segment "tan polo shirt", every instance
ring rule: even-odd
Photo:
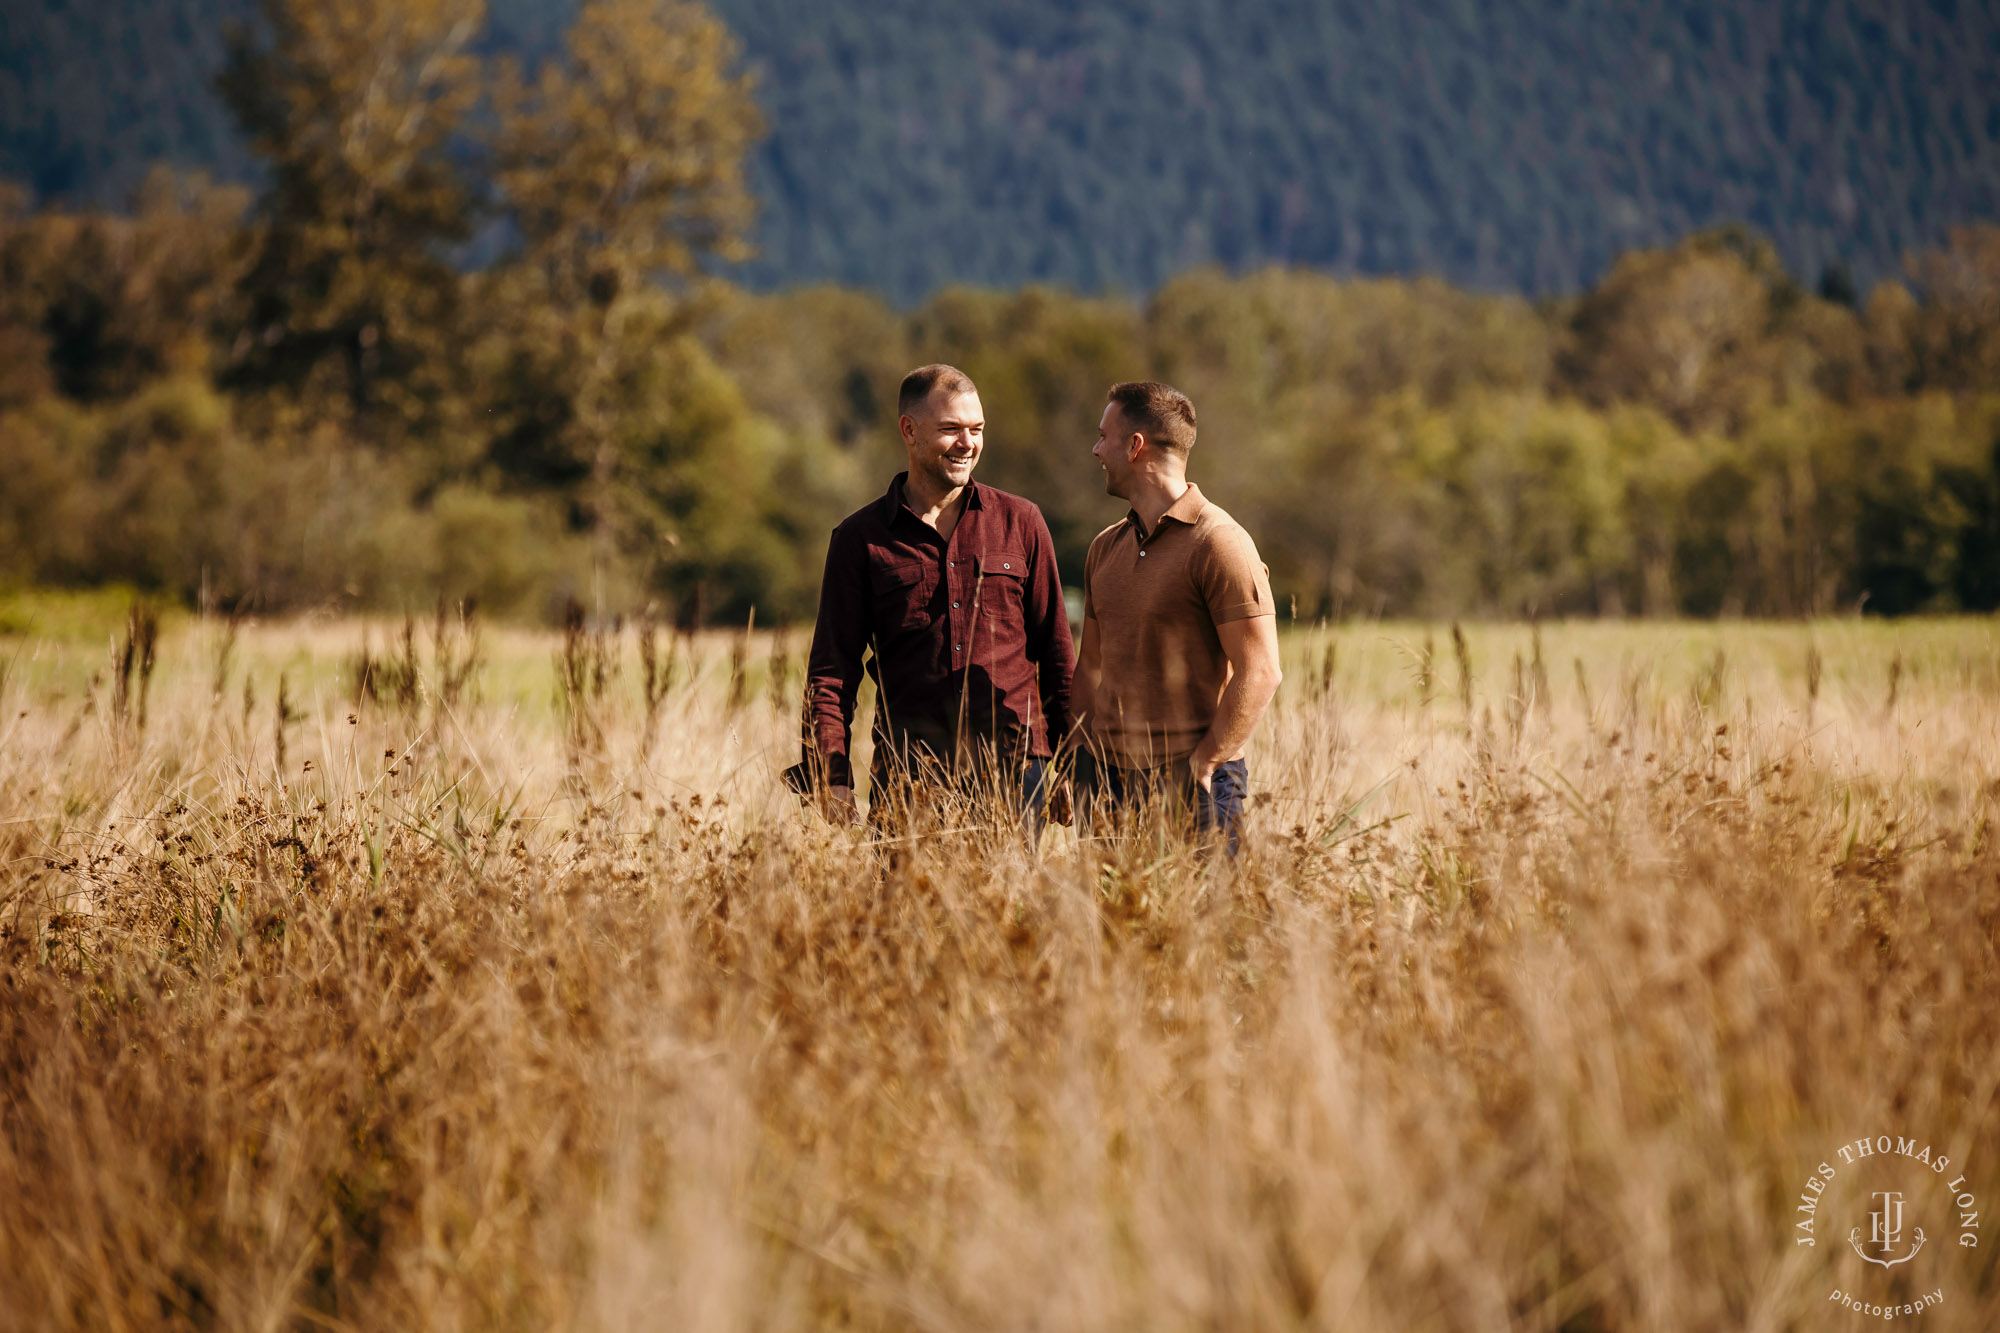
[[[1231,669],[1215,629],[1218,624],[1276,613],[1267,572],[1247,531],[1191,484],[1150,533],[1145,533],[1136,512],[1101,532],[1093,541],[1086,560],[1084,617],[1095,629],[1077,673],[1078,689],[1094,674],[1099,681],[1092,699],[1075,701],[1089,713],[1087,736],[1114,764],[1141,768],[1184,759],[1193,753],[1214,720]]]

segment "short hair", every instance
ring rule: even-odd
[[[1108,392],[1107,400],[1117,405],[1129,429],[1144,434],[1148,440],[1184,457],[1194,445],[1197,431],[1197,419],[1194,406],[1186,395],[1169,385],[1153,381],[1132,381],[1115,384]]]
[[[913,369],[903,379],[898,396],[898,417],[909,415],[914,408],[926,401],[935,390],[941,388],[949,394],[976,392],[974,382],[962,371],[948,364],[934,363]]]

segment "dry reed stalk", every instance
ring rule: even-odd
[[[789,635],[781,629],[774,637],[771,651],[767,663],[766,687],[771,705],[781,711],[798,706],[792,686],[793,666]]]
[[[1521,654],[1517,650],[1513,656],[1513,682],[1505,705],[1510,748],[1518,748],[1528,719],[1533,710],[1534,702],[1525,664]]]
[[[564,722],[566,785],[574,792],[587,788],[585,769],[601,769],[607,749],[608,691],[620,672],[620,647],[623,619],[592,626],[581,604],[573,598],[565,605],[561,643],[554,656],[559,710]]]
[[[1449,629],[1458,673],[1458,691],[1462,707],[1469,726],[1473,712],[1473,670],[1468,643],[1460,626],[1455,620]]]
[[[642,670],[642,693],[644,712],[638,753],[642,761],[649,756],[656,739],[659,713],[672,689],[677,658],[676,639],[669,634],[663,654],[660,647],[660,625],[650,613],[640,619],[636,627]]]
[[[728,691],[727,696],[729,710],[733,712],[741,709],[748,700],[749,694],[747,671],[750,638],[754,632],[756,611],[753,605],[749,610],[744,630],[732,641],[729,659]]]
[[[219,632],[213,638],[211,681],[211,697],[214,704],[219,708],[226,693],[233,668],[239,630],[239,617],[233,612],[224,618]],[[205,611],[204,620],[210,619]]]
[[[433,695],[438,707],[447,711],[458,707],[485,661],[482,634],[474,600],[469,598],[450,604],[441,593],[436,602],[432,627],[432,665]]]
[[[1538,620],[1531,625],[1531,646],[1530,681],[1532,688],[1529,711],[1540,708],[1546,711],[1551,703],[1551,689],[1544,659],[1541,627]]]
[[[147,698],[155,666],[159,623],[157,610],[148,603],[138,602],[130,609],[123,634],[112,650],[112,717],[120,727],[136,712],[136,725],[143,731],[147,720]]]
[[[1586,730],[1594,741],[1597,734],[1596,712],[1589,685],[1587,673],[1581,656],[1574,656],[1573,661],[1573,669],[1578,691],[1580,710]]]

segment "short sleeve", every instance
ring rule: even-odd
[[[1209,535],[1199,558],[1191,564],[1197,587],[1207,606],[1211,620],[1217,624],[1275,614],[1275,604],[1266,569],[1249,534],[1239,526],[1232,524],[1215,528]]]

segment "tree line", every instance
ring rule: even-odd
[[[716,276],[743,254],[756,209],[744,169],[761,125],[733,38],[688,0],[592,0],[557,54],[531,68],[486,52],[477,0],[262,0],[258,22],[234,34],[220,89],[263,167],[255,192],[157,171],[120,214],[32,207],[24,189],[0,197],[0,578],[57,585],[127,584],[173,597],[272,610],[426,604],[440,594],[531,617],[576,599],[609,613],[655,604],[694,622],[809,616],[828,529],[897,468],[893,391],[910,364],[949,359],[979,382],[991,422],[982,478],[1040,502],[1071,572],[1097,528],[1119,516],[1088,453],[1105,387],[1119,378],[1164,377],[1191,393],[1203,417],[1193,475],[1258,536],[1281,601],[1299,616],[1890,613],[2000,607],[2000,226],[1963,228],[1863,295],[1836,269],[1803,286],[1759,234],[1731,227],[1624,254],[1589,291],[1537,304],[1420,279],[1350,279],[1298,268],[1185,272],[1142,299],[951,287],[906,311],[867,291],[822,286],[756,295]]]

